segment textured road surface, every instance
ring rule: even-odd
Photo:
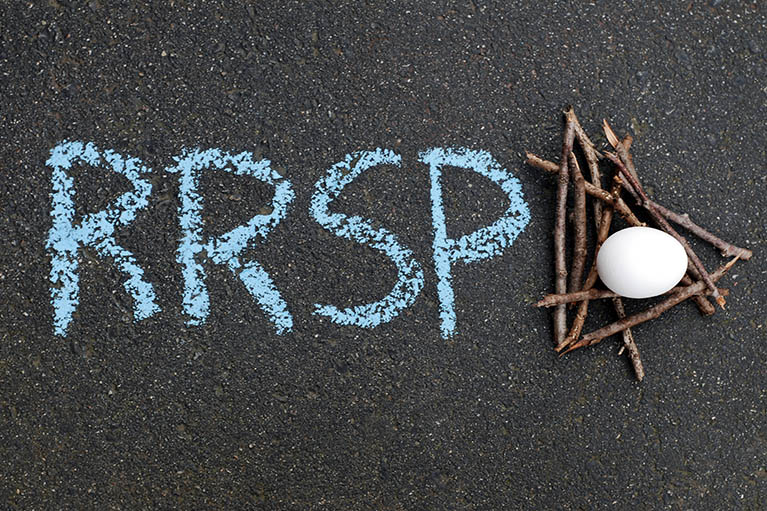
[[[32,3],[8,0],[0,5],[0,305],[0,509],[458,509],[763,509],[767,507],[767,241],[764,215],[767,211],[767,3],[720,0],[681,2],[388,2],[156,2],[151,8],[130,2],[52,0]],[[727,309],[705,319],[688,303],[635,330],[648,377],[637,384],[615,338],[559,359],[552,350],[550,313],[529,305],[552,288],[553,178],[523,164],[526,148],[554,160],[560,151],[561,109],[571,103],[590,134],[607,117],[619,133],[633,133],[636,165],[651,195],[734,242],[754,249],[756,256],[722,281],[730,291]],[[239,281],[222,266],[206,265],[212,309],[204,326],[186,326],[182,308],[183,275],[174,255],[180,237],[178,176],[163,171],[185,147],[217,148],[269,158],[297,192],[286,219],[248,256],[262,263],[294,314],[293,333],[279,336]],[[51,220],[50,150],[63,140],[79,140],[139,158],[153,170],[150,203],[117,237],[143,267],[162,312],[135,322],[121,271],[90,249],[80,250],[80,302],[66,337],[54,336],[47,241]],[[416,160],[422,149],[455,146],[486,150],[521,181],[532,219],[513,245],[492,260],[454,266],[457,334],[445,341],[440,334],[427,167]],[[315,302],[349,306],[376,301],[391,290],[397,271],[379,252],[325,232],[308,214],[315,182],[348,152],[385,147],[402,154],[402,168],[380,166],[355,181],[333,205],[334,210],[370,218],[398,235],[424,267],[425,285],[416,302],[392,321],[373,329],[341,326],[312,314]],[[258,213],[271,198],[271,188],[220,171],[201,178],[206,233],[220,234]],[[457,237],[495,220],[507,205],[500,189],[474,172],[447,169],[444,184],[448,233]],[[99,210],[131,185],[100,167],[73,169],[78,217]],[[697,244],[709,268],[723,260],[712,248]],[[587,330],[612,318],[596,306]]]

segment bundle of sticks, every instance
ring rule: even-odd
[[[526,163],[558,176],[554,238],[555,294],[549,294],[537,303],[537,307],[554,307],[554,329],[555,349],[560,355],[582,347],[593,345],[614,334],[622,332],[623,344],[620,352],[627,351],[638,381],[644,378],[644,369],[631,327],[652,319],[687,299],[693,299],[702,315],[712,315],[715,310],[709,296],[723,308],[728,290],[717,288],[716,283],[738,260],[749,260],[753,251],[726,242],[693,222],[687,214],[678,214],[652,200],[641,185],[630,150],[633,140],[630,134],[620,140],[607,122],[603,120],[603,130],[612,151],[599,152],[581,126],[572,108],[568,107],[564,112],[565,121],[561,157],[559,163],[548,161],[528,152]],[[680,241],[688,256],[688,268],[679,285],[667,292],[667,297],[643,311],[627,316],[621,297],[611,291],[594,288],[598,279],[596,256],[602,244],[608,237],[615,212],[630,226],[646,226],[639,218],[641,209],[654,225]],[[672,227],[671,221],[719,249],[723,256],[732,259],[710,274],[686,239]],[[581,336],[590,300],[610,298],[619,320]],[[583,279],[587,254],[587,196],[592,198],[596,235],[592,262],[587,277]],[[572,258],[569,273],[566,258],[567,202],[571,179],[573,184],[573,241]],[[610,162],[615,170],[610,189],[602,188],[600,162]],[[585,179],[574,150],[578,145],[581,149],[591,180]],[[568,330],[567,325],[567,304],[577,304],[577,312]],[[621,197],[623,190],[632,198],[627,202]]]

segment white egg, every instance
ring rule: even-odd
[[[684,247],[675,238],[660,230],[647,227],[629,227],[621,230],[609,236],[600,249],[597,258],[597,268],[600,279],[612,291],[627,298],[647,298],[662,294],[674,287],[686,273],[688,259]]]

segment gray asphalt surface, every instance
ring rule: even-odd
[[[463,2],[157,2],[150,7],[134,2],[52,0],[38,3],[9,1],[0,4],[0,294],[0,509],[385,509],[763,509],[767,507],[767,276],[764,214],[767,210],[767,5],[763,2]],[[705,319],[688,303],[635,331],[648,376],[637,384],[615,338],[559,359],[552,349],[550,312],[530,306],[554,284],[551,253],[555,179],[523,164],[525,149],[555,160],[560,152],[561,109],[571,103],[589,133],[597,134],[603,117],[620,133],[634,134],[633,158],[653,198],[757,254],[721,281],[730,291],[727,309]],[[221,266],[207,264],[211,312],[203,326],[187,326],[182,311],[182,274],[174,255],[180,237],[178,176],[163,171],[185,147],[254,152],[291,181],[296,195],[287,216],[248,256],[262,263],[294,314],[293,332],[279,336],[238,279]],[[122,272],[89,249],[80,252],[80,302],[66,337],[54,336],[50,287],[51,169],[44,163],[61,140],[79,140],[139,158],[153,170],[150,203],[117,237],[144,269],[163,311],[146,320],[134,322]],[[447,341],[440,336],[427,166],[417,162],[418,152],[437,145],[484,149],[520,180],[532,221],[500,257],[453,268],[458,333]],[[426,283],[415,303],[392,321],[372,329],[341,326],[312,314],[315,302],[348,306],[375,301],[390,291],[397,271],[381,253],[326,232],[308,214],[314,183],[349,152],[385,147],[402,154],[403,166],[374,168],[347,188],[332,209],[372,219],[394,232],[422,264]],[[270,200],[272,188],[225,173],[208,173],[201,179],[206,233],[221,234],[258,213]],[[448,234],[458,236],[492,222],[507,207],[501,190],[475,173],[453,168],[444,177]],[[78,217],[101,210],[130,184],[98,167],[73,169]],[[595,307],[587,331],[611,319],[610,311]],[[713,249],[696,243],[709,268],[723,261]]]

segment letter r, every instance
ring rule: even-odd
[[[137,159],[124,157],[110,150],[101,152],[91,143],[63,141],[54,148],[46,165],[52,168],[52,224],[46,245],[51,255],[51,296],[54,309],[54,334],[64,337],[79,300],[78,251],[80,247],[89,246],[95,249],[100,257],[112,257],[120,270],[129,276],[123,285],[134,301],[134,317],[139,320],[149,317],[161,309],[155,304],[155,294],[152,286],[143,279],[143,271],[134,258],[132,253],[117,244],[114,234],[119,225],[128,225],[135,219],[137,211],[147,206],[147,199],[151,192],[151,183],[139,178],[139,174],[151,172]],[[126,177],[134,187],[134,191],[121,194],[106,210],[87,215],[78,226],[73,223],[75,213],[73,180],[66,172],[76,162],[94,166],[108,165],[113,171]]]
[[[209,312],[209,299],[205,281],[205,271],[199,259],[204,254],[215,264],[224,264],[240,279],[274,324],[278,335],[292,330],[293,320],[285,302],[262,266],[256,261],[240,261],[240,254],[257,238],[265,239],[267,235],[287,214],[287,207],[294,197],[290,182],[271,169],[269,160],[253,161],[251,153],[245,152],[235,155],[228,154],[217,149],[199,150],[186,150],[176,159],[176,165],[167,169],[170,173],[180,172],[180,194],[181,202],[179,213],[182,236],[177,252],[177,261],[181,264],[185,283],[183,304],[185,312],[191,317],[187,323],[191,325],[204,324]],[[202,215],[203,201],[198,192],[199,182],[198,172],[209,167],[231,172],[237,175],[250,176],[276,187],[270,213],[256,215],[247,222],[216,238],[202,239]]]

